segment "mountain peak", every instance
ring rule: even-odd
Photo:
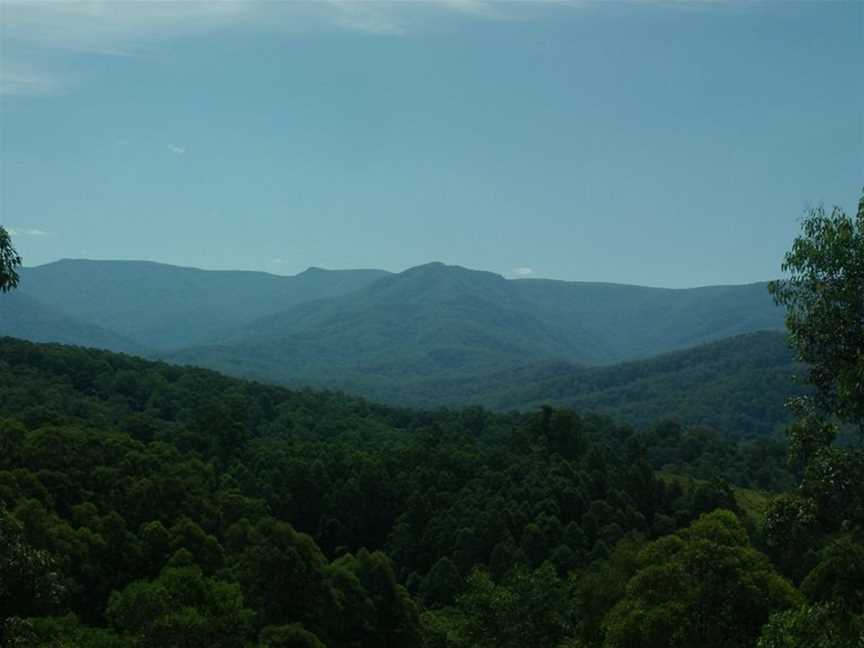
[[[507,281],[501,276],[491,272],[475,270],[456,265],[449,265],[437,261],[413,267],[388,277],[369,286],[367,294],[386,301],[402,301],[407,303],[449,301],[456,299],[462,299],[469,295],[485,300],[492,299],[510,299],[511,293]]]
[[[481,270],[477,270],[458,265],[451,265],[438,261],[435,261],[409,268],[398,274],[405,276],[452,276],[473,277],[479,279],[485,278],[487,279],[491,278],[504,279],[501,275],[493,272]]]
[[[297,275],[298,276],[302,276],[319,275],[331,272],[330,270],[321,267],[315,266],[309,266],[308,268]]]
[[[422,269],[429,270],[442,269],[450,267],[462,267],[460,266],[450,266],[440,261],[432,261],[427,263],[414,266],[407,270],[415,270]]]

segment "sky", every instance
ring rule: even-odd
[[[308,267],[403,269],[434,260],[516,276],[676,287],[745,283],[774,278],[807,210],[821,204],[855,211],[864,178],[864,2],[487,2],[476,0],[377,2],[355,0],[196,2],[40,2],[0,0],[0,219],[29,267],[63,258],[142,259],[209,269],[243,269],[294,275]]]

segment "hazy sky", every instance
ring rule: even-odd
[[[0,222],[9,229],[28,266],[66,257],[145,259],[215,269],[253,269],[293,275],[307,267],[401,269],[434,259],[502,273],[677,287],[773,278],[807,206],[822,203],[855,209],[864,178],[864,3],[714,3],[450,2],[131,2],[106,2],[0,2]]]

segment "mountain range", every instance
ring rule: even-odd
[[[20,293],[31,297],[83,323],[100,326],[124,337],[153,352],[162,352],[218,338],[258,318],[287,309],[302,302],[350,293],[387,274],[376,270],[326,271],[312,268],[296,276],[286,277],[260,272],[228,271],[208,271],[149,262],[122,261],[62,260],[57,262],[22,270]]]
[[[35,340],[93,346],[218,369],[227,373],[266,381],[342,389],[388,402],[428,406],[476,403],[502,410],[548,402],[611,410],[630,417],[637,408],[642,414],[670,411],[668,393],[677,389],[705,389],[720,397],[723,382],[743,386],[760,373],[754,363],[763,358],[775,371],[772,380],[784,383],[779,392],[790,392],[794,363],[782,337],[783,311],[774,305],[764,283],[684,289],[667,289],[615,284],[508,278],[492,273],[432,262],[396,274],[380,270],[325,270],[316,268],[288,277],[258,272],[210,271],[137,261],[65,260],[22,270],[20,290],[0,297],[0,334]],[[644,403],[656,392],[664,393],[651,408]],[[773,414],[762,416],[769,426],[777,422]]]

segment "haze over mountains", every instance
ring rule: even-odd
[[[206,271],[147,262],[67,260],[22,270],[20,290],[0,300],[0,335],[100,347],[218,369],[230,374],[283,383],[340,388],[384,401],[420,405],[479,403],[501,409],[550,401],[620,411],[628,395],[640,394],[628,409],[653,415],[669,407],[668,392],[677,389],[716,389],[717,379],[739,385],[753,383],[756,359],[765,357],[783,385],[777,390],[789,392],[793,363],[782,337],[783,311],[775,306],[764,284],[677,289],[531,279],[508,280],[496,274],[433,262],[394,274],[379,270],[308,270],[290,278],[257,272]],[[777,332],[745,337],[706,347],[700,345],[759,331]],[[653,408],[643,403],[662,391]]]
[[[57,309],[80,321],[101,326],[127,337],[151,351],[165,351],[216,338],[255,319],[305,301],[341,295],[353,291],[386,274],[377,270],[323,271],[312,268],[294,277],[284,277],[260,272],[232,271],[215,272],[142,261],[112,261],[63,260],[23,270],[21,274],[21,292]]]
[[[0,302],[0,334],[39,342],[55,342],[141,354],[145,353],[145,349],[131,340],[95,324],[68,315],[56,307],[49,305],[22,291],[15,291],[2,295]]]

